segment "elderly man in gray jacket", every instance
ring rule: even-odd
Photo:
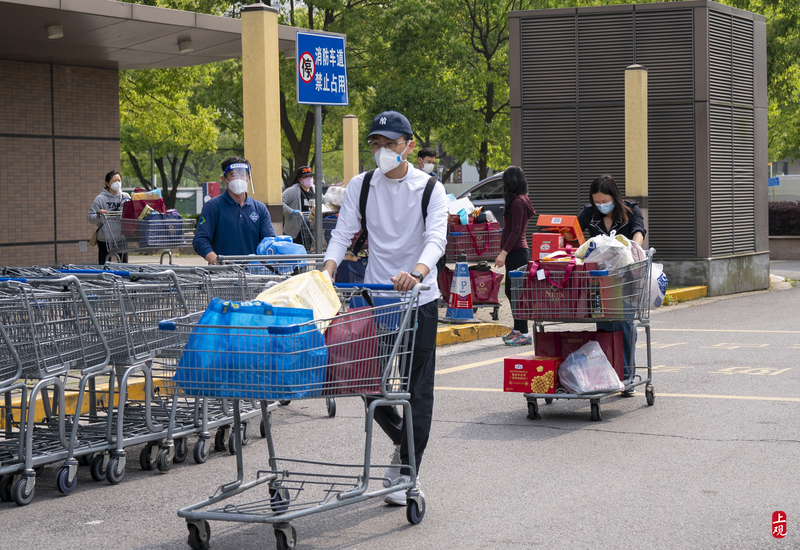
[[[284,234],[292,236],[294,242],[308,247],[310,243],[303,242],[301,229],[304,222],[302,212],[310,211],[314,203],[314,174],[310,167],[304,166],[297,170],[294,183],[283,192],[282,198],[284,217]]]

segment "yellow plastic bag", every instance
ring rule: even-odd
[[[314,313],[314,320],[331,319],[339,312],[341,304],[340,300],[327,273],[323,273],[319,271],[310,271],[292,277],[266,290],[257,296],[256,300],[268,303],[278,307],[283,307],[312,309]],[[317,322],[319,329],[324,332],[330,322]]]

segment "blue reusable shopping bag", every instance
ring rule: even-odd
[[[308,309],[275,307],[262,302],[230,302],[215,298],[208,307],[190,336],[179,363],[174,379],[188,395],[248,399],[296,399],[321,395],[327,361],[327,352],[322,335],[313,322],[313,311]]]
[[[307,255],[307,252],[303,245],[294,243],[291,236],[282,235],[274,237],[265,237],[257,247],[257,254],[261,256]],[[296,268],[301,268],[306,266],[308,263],[302,260],[296,261],[279,261],[270,266],[271,271],[286,274],[290,273]]]

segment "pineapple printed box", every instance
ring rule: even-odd
[[[559,357],[549,357],[522,355],[505,357],[504,364],[504,392],[540,393],[554,393],[557,386],[557,370],[563,359]]]

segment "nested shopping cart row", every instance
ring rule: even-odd
[[[26,505],[33,499],[36,477],[46,465],[64,461],[56,476],[58,490],[69,495],[76,487],[78,465],[89,465],[93,479],[119,483],[124,475],[128,447],[144,444],[138,460],[143,469],[168,471],[174,462],[182,462],[189,454],[189,436],[197,436],[192,455],[197,463],[205,462],[211,449],[210,430],[216,428],[215,449],[233,451],[233,405],[230,400],[189,397],[173,385],[176,361],[185,343],[183,334],[158,331],[159,320],[200,314],[215,295],[238,301],[251,300],[270,282],[277,282],[298,271],[297,265],[288,270],[273,267],[253,274],[240,266],[175,271],[156,266],[143,266],[133,270],[104,269],[97,266],[67,266],[61,270],[37,268],[4,268],[0,285],[0,398],[2,429],[0,436],[0,499]],[[239,401],[241,440],[246,443],[250,436],[248,420],[261,415],[261,405],[253,401]]]

